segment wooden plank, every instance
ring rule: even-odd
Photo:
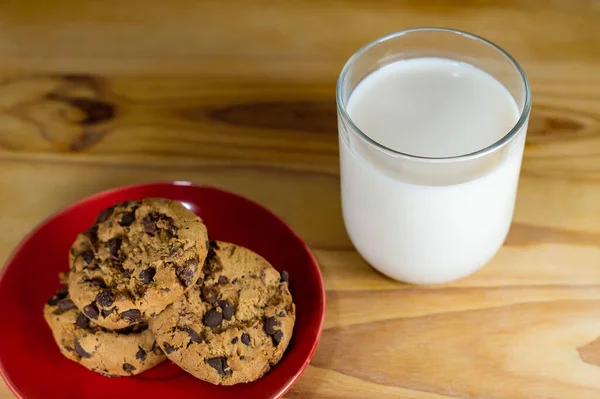
[[[73,0],[46,2],[5,0],[0,7],[0,172],[0,263],[4,263],[21,238],[48,216],[81,197],[112,187],[156,180],[183,180],[225,188],[262,203],[286,220],[310,244],[322,267],[328,297],[326,329],[312,364],[288,394],[288,398],[535,398],[600,398],[600,66],[600,3],[596,1],[473,0],[467,1],[282,1],[127,1],[80,2]],[[374,271],[352,248],[343,226],[340,210],[335,85],[338,73],[348,57],[363,44],[385,33],[418,25],[450,26],[480,34],[502,45],[524,65],[533,87],[534,101],[514,222],[505,246],[489,265],[469,278],[443,287],[415,287],[395,282]],[[0,399],[13,397],[0,382]]]

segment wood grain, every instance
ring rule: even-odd
[[[368,1],[155,1],[101,2],[4,0],[0,8],[0,202],[4,209],[0,223],[0,263],[4,262],[23,236],[46,217],[81,197],[113,186],[157,180],[184,180],[226,188],[260,202],[284,218],[307,240],[321,264],[328,295],[326,327],[314,361],[288,394],[287,398],[486,398],[600,398],[600,68],[600,2],[592,0]],[[336,77],[347,58],[360,46],[383,34],[404,28],[430,25],[449,26],[480,34],[502,45],[521,62],[529,76],[535,96],[514,222],[505,246],[487,267],[467,279],[441,287],[414,287],[391,281],[371,269],[354,251],[345,232],[340,212],[336,120],[334,94]],[[13,395],[0,383],[0,399]]]

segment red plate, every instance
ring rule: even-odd
[[[0,328],[0,374],[17,397],[30,399],[45,398],[126,398],[130,397],[169,398],[279,398],[287,391],[307,366],[314,353],[322,330],[325,311],[325,291],[318,264],[305,243],[279,218],[261,206],[239,196],[213,188],[192,186],[189,182],[147,184],[115,189],[95,195],[76,203],[43,223],[21,243],[7,263],[0,279],[0,313],[3,319]],[[42,311],[44,303],[59,287],[57,272],[68,270],[68,251],[78,232],[86,230],[99,211],[117,202],[140,199],[145,197],[163,197],[179,201],[202,217],[208,228],[211,240],[224,240],[244,246],[263,256],[276,268],[290,272],[290,288],[297,307],[297,317],[292,340],[282,360],[267,375],[255,382],[228,387],[215,386],[196,379],[169,362],[134,377],[107,378],[86,369],[61,355],[43,318]]]

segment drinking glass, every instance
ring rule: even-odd
[[[397,32],[380,38],[359,49],[348,61],[339,76],[336,93],[339,133],[342,210],[346,229],[355,248],[372,267],[394,279],[417,284],[434,284],[451,282],[473,273],[489,261],[501,247],[509,230],[513,214],[531,104],[531,91],[524,71],[510,55],[492,42],[472,34],[450,29],[434,28],[420,28]],[[369,132],[360,130],[349,115],[347,105],[352,92],[362,80],[378,69],[397,61],[424,57],[438,57],[466,63],[486,72],[500,82],[512,96],[520,112],[517,122],[499,140],[488,146],[464,155],[441,157],[431,157],[405,153],[401,148],[389,148],[369,136]]]

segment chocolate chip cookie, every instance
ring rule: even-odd
[[[155,366],[167,358],[156,344],[154,337],[145,323],[137,324],[122,330],[108,330],[98,326],[81,313],[69,297],[67,289],[63,288],[50,298],[44,308],[44,317],[51,329],[55,340],[63,355],[91,370],[107,376],[126,376],[138,374]]]
[[[203,278],[181,298],[149,321],[150,328],[169,359],[196,377],[214,384],[229,385],[257,380],[279,362],[290,341],[295,320],[295,308],[288,286],[288,274],[274,269],[266,260],[246,248],[223,242],[213,242],[210,247],[207,259],[202,269]]]
[[[97,324],[108,329],[118,329],[142,322],[163,310],[166,306],[174,302],[196,283],[201,273],[201,267],[206,257],[208,242],[206,228],[201,219],[178,202],[156,198],[121,203],[102,211],[89,229],[78,236],[70,251],[69,293],[72,300],[83,313]]]

